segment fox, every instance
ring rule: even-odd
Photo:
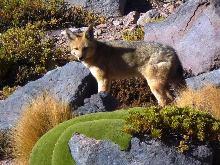
[[[67,29],[65,31],[70,49],[71,53],[74,57],[88,68],[97,81],[98,85],[98,92],[110,92],[111,80],[125,79],[135,77],[140,77],[145,78],[149,86],[151,91],[155,97],[159,105],[163,107],[170,103],[175,99],[170,90],[170,84],[174,84],[177,89],[180,84],[184,84],[184,80],[182,77],[182,66],[180,62],[176,52],[172,47],[159,43],[155,42],[137,41],[133,41],[129,42],[121,40],[105,41],[99,41],[94,38],[94,30],[92,24],[87,30],[81,33],[75,33]]]

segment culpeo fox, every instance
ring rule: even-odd
[[[159,105],[164,106],[174,99],[173,98],[169,90],[169,84],[172,83],[177,84],[178,81],[181,80],[181,76],[182,72],[180,72],[181,66],[177,56],[175,52],[172,48],[158,43],[150,42],[137,41],[133,42],[117,41],[108,42],[108,43],[98,41],[94,39],[93,31],[93,27],[91,25],[86,32],[80,34],[76,34],[70,31],[71,30],[66,30],[66,34],[69,40],[69,45],[71,50],[71,54],[75,56],[79,60],[87,67],[89,68],[92,74],[96,79],[98,83],[98,92],[104,91],[108,92],[110,88],[111,80],[128,78],[133,77],[144,77],[147,81],[150,88],[152,92],[158,101]]]

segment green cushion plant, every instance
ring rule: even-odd
[[[43,136],[42,137],[36,144],[33,149],[30,158],[30,164],[33,165],[38,165],[39,163],[43,165],[51,165],[52,163],[52,158],[53,158],[53,163],[56,158],[52,156],[55,152],[54,149],[57,144],[62,144],[64,140],[66,144],[62,149],[66,149],[67,145],[67,141],[69,140],[69,136],[74,132],[75,125],[80,124],[81,129],[82,128],[87,126],[83,126],[83,122],[84,123],[92,121],[95,121],[94,125],[99,125],[99,120],[104,120],[104,122],[108,122],[105,120],[110,120],[108,121],[112,122],[112,120],[119,121],[118,127],[117,131],[121,126],[120,121],[125,119],[128,114],[128,110],[122,110],[118,111],[110,112],[91,114],[82,116],[74,118],[59,125],[51,130]],[[129,139],[127,135],[128,134],[122,134],[125,139],[125,140],[121,146],[122,149],[126,149],[129,143]],[[99,135],[99,128],[98,130],[94,130],[93,135],[95,134]],[[70,158],[70,152],[64,154],[68,155],[67,156],[67,158]],[[92,132],[88,131],[86,135],[90,136]],[[72,161],[72,159],[67,159],[67,161]],[[65,138],[61,138],[62,134]],[[68,129],[70,128],[70,134],[68,130]],[[60,147],[62,145],[59,145],[59,149]],[[109,131],[113,131],[112,129]]]

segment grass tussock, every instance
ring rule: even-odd
[[[40,97],[33,101],[31,105],[25,110],[24,111],[22,116],[18,122],[14,130],[13,131],[13,139],[14,155],[16,159],[16,163],[18,164],[22,162],[23,164],[27,164],[32,149],[35,144],[41,136],[60,123],[67,120],[72,118],[73,117],[71,113],[70,108],[66,105],[62,103],[47,95],[45,95]]]
[[[180,98],[177,100],[176,105],[180,107],[189,106],[206,111],[207,111],[213,115],[216,118],[220,119],[220,102],[219,104],[220,98],[220,88],[219,88],[212,86],[206,86],[199,90],[186,89],[186,90],[181,93]]]

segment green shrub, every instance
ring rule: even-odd
[[[184,152],[190,148],[190,144],[194,142],[207,142],[220,141],[220,121],[215,119],[209,114],[204,112],[198,111],[192,108],[187,107],[183,108],[172,107],[168,107],[161,109],[157,107],[152,107],[147,109],[142,112],[131,112],[126,120],[126,124],[124,128],[124,132],[137,136],[143,136],[148,134],[155,138],[167,139],[171,137],[177,137],[179,144],[178,148],[180,152]]]
[[[4,100],[6,98],[14,92],[17,88],[16,86],[12,87],[6,86],[4,88],[3,86],[3,91],[2,92]]]
[[[134,41],[143,40],[144,38],[144,32],[142,28],[140,27],[135,28],[137,29],[131,30],[125,30],[122,35],[123,40],[130,41]]]
[[[59,28],[68,26],[69,25],[76,25],[74,26],[87,25],[94,22],[100,23],[98,22],[104,21],[104,19],[96,15],[86,11],[81,8],[75,7],[71,7],[63,0],[8,0],[0,0],[0,17],[1,15],[0,24],[0,33],[12,27],[19,27],[24,26],[28,23],[33,23],[38,21],[43,22],[43,26],[48,29],[55,28],[59,27]]]
[[[10,142],[11,141],[10,137],[10,133],[8,133],[5,131],[1,131],[0,134],[0,160],[2,159],[6,159],[11,158],[12,153],[12,149],[13,150],[11,145]]]
[[[15,86],[16,85],[22,85],[28,81],[33,80],[41,76],[49,70],[54,68],[59,64],[59,60],[61,57],[62,51],[59,49],[55,49],[55,40],[51,39],[45,37],[45,33],[36,25],[29,24],[23,28],[13,28],[8,30],[0,36],[0,84],[4,86],[9,85]]]

